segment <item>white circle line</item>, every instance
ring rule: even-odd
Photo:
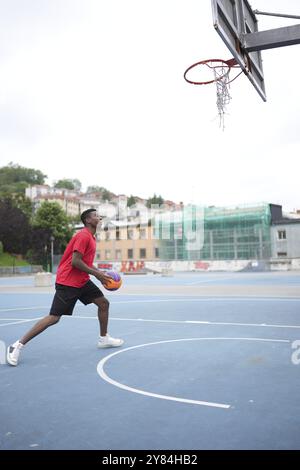
[[[115,300],[112,301],[113,304],[138,303],[145,303],[168,302],[209,302],[213,301],[222,302],[226,301],[230,302],[231,301],[235,302],[240,301],[247,301],[264,302],[262,301],[271,302],[279,302],[277,301],[286,302],[293,301],[300,302],[300,297],[259,297],[245,296],[241,297],[237,296],[231,297],[209,297],[191,298],[187,296],[183,298],[161,299],[151,299],[121,300],[122,301]]]
[[[227,337],[199,337],[197,338],[186,338],[146,343],[122,349],[103,358],[97,365],[97,372],[101,378],[112,385],[127,391],[147,396],[166,400],[198,405],[228,409],[232,406],[231,405],[219,403],[196,400],[185,399],[183,398],[165,395],[158,394],[127,386],[111,378],[105,373],[104,368],[105,363],[113,357],[128,351],[144,347],[168,343],[188,341],[211,340],[244,340],[251,341],[272,342],[289,343],[291,342],[288,340],[271,339],[261,338]]]

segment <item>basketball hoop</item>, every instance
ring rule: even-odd
[[[217,102],[216,102],[218,111],[220,127],[224,128],[224,116],[226,112],[226,108],[231,99],[229,91],[229,85],[243,72],[241,71],[231,79],[229,76],[232,69],[242,69],[236,60],[233,58],[228,60],[216,59],[211,59],[200,61],[187,68],[184,74],[184,79],[189,83],[195,85],[206,85],[214,83],[216,84],[217,94]],[[197,80],[187,78],[187,74],[197,67],[197,77],[196,75]],[[213,73],[213,78],[208,79],[207,68]]]

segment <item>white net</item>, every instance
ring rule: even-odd
[[[231,100],[231,96],[229,90],[231,82],[241,75],[242,71],[240,66],[234,58],[228,60],[216,59],[210,59],[197,62],[186,69],[184,75],[184,79],[189,83],[196,85],[208,85],[214,83],[216,84],[217,94],[217,105],[219,121],[219,125],[224,131],[225,127],[225,117],[227,106]],[[229,78],[231,69],[237,69],[238,71],[233,78]],[[188,75],[191,71],[194,72],[192,76]],[[211,69],[213,72],[213,79],[211,76]],[[210,69],[208,74],[208,69]]]
[[[230,102],[231,98],[229,91],[230,86],[230,82],[229,78],[230,70],[227,66],[218,66],[213,68],[215,79],[217,94],[217,103],[216,101],[218,111],[219,119],[219,123],[220,127],[224,130],[225,126],[225,119],[224,119],[226,112],[227,106]]]

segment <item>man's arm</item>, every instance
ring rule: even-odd
[[[82,255],[79,251],[74,251],[72,257],[72,266],[78,269],[94,276],[101,282],[107,282],[112,279],[99,270],[98,269],[89,267],[82,259]]]

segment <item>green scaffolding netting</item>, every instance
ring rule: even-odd
[[[223,207],[207,207],[203,208],[194,205],[186,207],[184,211],[158,215],[155,219],[155,233],[160,245],[160,258],[167,260],[223,260],[256,259],[261,260],[268,259],[271,255],[271,241],[270,237],[271,215],[269,204],[264,203],[253,206]]]

